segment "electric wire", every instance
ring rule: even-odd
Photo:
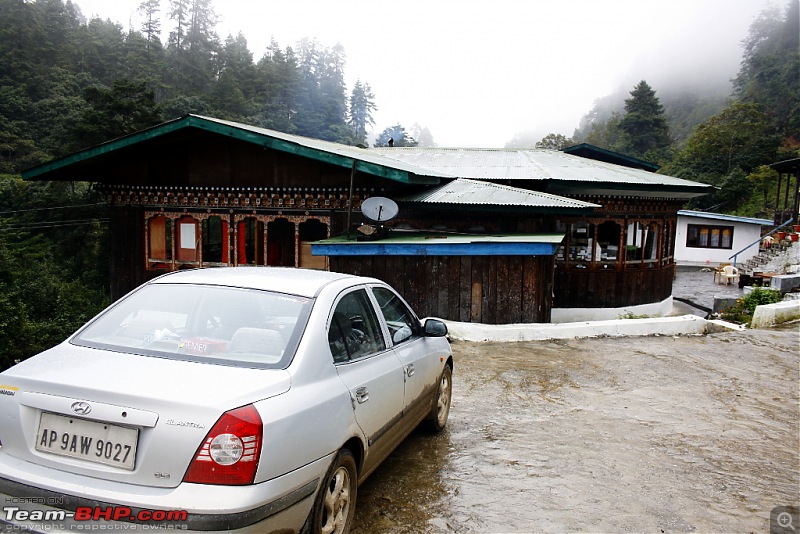
[[[101,219],[83,219],[60,221],[47,221],[28,223],[17,223],[4,226],[0,226],[0,231],[29,230],[34,230],[55,228],[75,226],[86,225],[100,223],[105,223],[109,221],[109,219],[99,218]]]
[[[96,206],[107,205],[106,203],[100,202],[102,203],[84,204],[75,205],[59,206],[47,207],[35,208],[31,208],[20,210],[0,211],[0,216],[4,215],[13,214],[26,213],[38,211],[52,210],[63,209],[72,209],[76,208]]]

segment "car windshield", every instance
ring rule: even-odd
[[[283,368],[291,361],[311,308],[312,299],[294,295],[257,290],[214,286],[181,284],[149,284],[116,303],[88,325],[71,340],[73,344],[118,352],[231,365],[274,368]]]

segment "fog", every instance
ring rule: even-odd
[[[645,79],[659,94],[681,87],[728,91],[741,61],[741,44],[753,19],[768,5],[768,0],[574,0],[570,2],[496,0],[492,2],[467,2],[451,0],[388,2],[309,0],[218,0],[214,7],[221,20],[216,28],[221,39],[242,31],[257,62],[273,37],[283,49],[308,36],[327,48],[341,42],[347,55],[346,75],[349,91],[356,79],[369,83],[376,97],[375,132],[398,123],[409,129],[415,123],[428,128],[439,146],[501,147],[523,130],[539,138],[551,132],[570,136],[597,99],[614,93],[627,94],[639,80]],[[126,28],[139,28],[138,0],[76,0],[84,14],[118,21]],[[168,32],[169,21],[163,21],[162,28]]]

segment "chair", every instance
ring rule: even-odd
[[[739,277],[739,273],[738,268],[730,265],[726,265],[728,266],[723,267],[723,271],[720,278],[724,281],[727,286],[732,280],[738,281]]]
[[[730,265],[730,263],[721,263],[713,270],[713,281],[721,283],[723,280],[724,268]]]

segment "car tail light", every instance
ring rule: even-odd
[[[184,477],[184,482],[221,485],[242,485],[251,484],[254,480],[260,454],[263,430],[263,423],[254,405],[249,405],[224,413],[209,432],[196,454]]]

